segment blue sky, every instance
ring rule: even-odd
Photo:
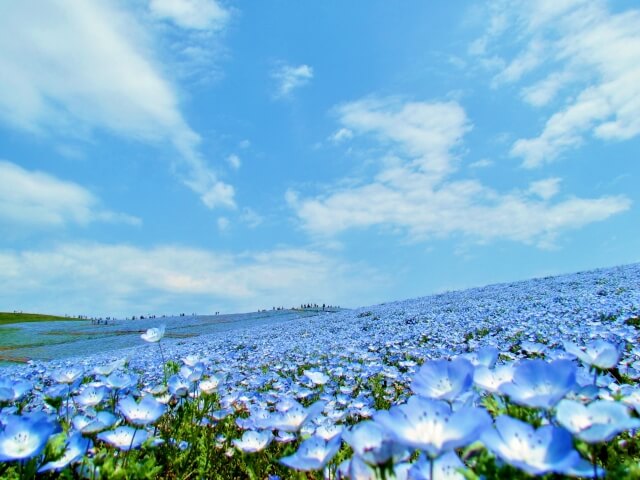
[[[640,188],[640,11],[621,1],[588,0],[456,2],[455,8],[445,2],[337,2],[229,2],[206,0],[71,2],[8,2],[0,6],[0,309],[70,314],[113,315],[190,312],[232,312],[316,302],[353,307],[454,289],[640,261]]]

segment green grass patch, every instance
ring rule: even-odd
[[[67,317],[34,313],[22,313],[0,312],[0,325],[31,322],[67,321],[75,321],[82,320],[86,321],[85,319],[81,319],[77,317]]]

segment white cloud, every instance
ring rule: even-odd
[[[488,159],[484,158],[476,161],[469,164],[469,167],[474,169],[481,168],[486,168],[491,166],[495,163],[494,162]]]
[[[288,97],[294,89],[304,86],[313,78],[313,68],[305,64],[295,66],[284,64],[277,67],[271,74],[272,78],[277,82],[275,95],[276,98]]]
[[[570,197],[553,203],[549,200],[559,192],[559,179],[553,178],[533,183],[528,191],[498,192],[474,180],[452,180],[448,178],[455,170],[453,149],[460,144],[463,134],[470,129],[464,110],[455,103],[430,103],[412,102],[399,105],[393,101],[374,101],[366,100],[342,106],[339,110],[342,124],[360,133],[371,132],[376,134],[378,141],[401,153],[405,159],[396,156],[396,162],[382,167],[375,178],[355,186],[337,188],[315,198],[302,198],[297,192],[288,191],[285,197],[289,205],[294,208],[305,229],[314,235],[331,236],[352,228],[378,227],[394,233],[403,233],[412,241],[455,235],[461,235],[483,242],[504,239],[545,247],[551,246],[559,233],[605,219],[630,208],[630,202],[626,197],[615,196],[586,199]]]
[[[149,6],[152,14],[160,18],[169,19],[177,25],[183,28],[201,30],[220,30],[226,25],[230,17],[229,11],[224,8],[215,0],[151,0]]]
[[[471,128],[464,111],[456,102],[433,103],[419,102],[402,102],[395,98],[370,98],[342,105],[336,109],[342,124],[353,132],[374,134],[378,140],[384,144],[390,143],[412,159],[411,166],[428,175],[433,181],[437,181],[454,169],[451,151],[460,141],[465,133]]]
[[[0,226],[7,226],[11,229],[24,228],[62,227],[71,224],[86,225],[94,221],[119,222],[137,225],[141,223],[139,219],[131,216],[102,209],[99,201],[89,190],[75,183],[63,180],[42,172],[26,170],[15,164],[0,160]]]
[[[234,154],[227,156],[226,160],[229,165],[232,169],[237,170],[239,169],[241,165],[241,161],[238,155]]]
[[[541,180],[531,183],[529,187],[529,192],[539,197],[544,200],[548,200],[554,196],[560,191],[561,178],[549,178],[547,179]]]
[[[228,218],[224,217],[219,217],[217,220],[217,226],[219,230],[219,231],[223,232],[227,230],[230,226],[230,222]]]
[[[518,52],[513,60],[493,64],[499,68],[493,82],[511,83],[524,80],[527,73],[542,69],[543,78],[529,85],[523,85],[521,90],[524,100],[535,106],[548,106],[561,90],[569,90],[557,109],[547,120],[542,132],[536,137],[519,139],[513,144],[511,155],[522,158],[524,167],[536,167],[555,160],[568,150],[579,147],[590,137],[606,140],[626,140],[640,135],[640,9],[628,9],[619,13],[611,13],[605,0],[573,0],[534,2],[522,1],[514,3],[499,0],[491,3],[494,14],[507,21],[508,27],[496,33],[487,33],[480,39],[485,49],[475,48],[474,52],[486,60],[497,56],[491,52],[500,50],[500,40],[507,42],[509,51],[516,45]]]
[[[164,77],[152,53],[152,38],[132,15],[118,7],[118,3],[98,2],[66,2],[62,1],[40,2],[26,0],[4,6],[0,20],[0,120],[19,128],[34,132],[53,131],[71,136],[97,128],[104,129],[121,136],[158,144],[168,139],[178,152],[174,168],[184,183],[194,190],[209,208],[219,205],[234,206],[233,188],[219,181],[197,149],[201,138],[191,128],[181,114],[175,90]]]
[[[353,132],[350,130],[346,128],[340,128],[340,129],[333,133],[329,138],[329,140],[333,143],[340,143],[347,140],[351,139],[353,136]]]
[[[347,305],[357,295],[371,295],[372,288],[382,281],[376,272],[360,265],[351,265],[312,250],[290,249],[235,254],[169,245],[146,249],[120,244],[63,244],[47,250],[0,251],[0,304],[3,308],[61,313],[108,315],[125,315],[184,311],[206,313],[220,310],[230,312],[246,311],[275,306],[291,306],[306,301]]]
[[[254,228],[260,225],[264,220],[264,218],[252,209],[248,207],[244,207],[241,214],[240,219],[245,224],[250,228]]]

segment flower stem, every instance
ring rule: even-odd
[[[166,364],[163,353],[161,345],[161,343],[159,340],[158,344],[160,351],[162,361],[163,369],[164,383],[166,386],[167,382],[167,377]]]

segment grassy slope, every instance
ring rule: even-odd
[[[74,317],[64,317],[49,315],[30,313],[20,313],[0,312],[0,325],[13,324],[17,323],[32,322],[61,321],[81,320]]]

